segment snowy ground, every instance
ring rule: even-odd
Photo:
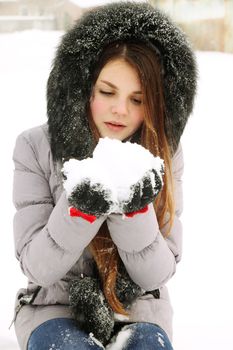
[[[232,97],[233,55],[227,54],[201,52],[197,53],[199,69],[199,87],[195,110],[188,124],[182,140],[185,158],[184,190],[185,208],[183,216],[184,230],[184,250],[183,259],[177,269],[177,274],[169,284],[175,313],[174,320],[174,350],[217,350],[221,349],[233,350],[233,303],[232,299],[233,291],[232,273],[233,259],[232,249],[233,241],[231,197],[233,197],[231,153],[233,149],[232,126]],[[0,256],[1,281],[0,300],[1,304],[0,321],[0,348],[4,350],[17,350],[13,326],[9,332],[8,327],[12,319],[14,298],[18,287],[25,286],[26,280],[22,275],[14,255],[12,227],[12,219],[14,211],[11,201],[13,167],[11,157],[16,135],[23,130],[46,121],[45,87],[55,47],[61,32],[52,32],[29,31],[18,33],[0,35],[1,54],[0,59],[1,130],[0,147],[2,163],[1,179],[2,187],[1,216],[3,243]]]

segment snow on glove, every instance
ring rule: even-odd
[[[129,201],[124,201],[122,207],[124,212],[127,213],[140,212],[141,209],[146,207],[150,203],[154,200],[162,188],[163,184],[162,178],[163,168],[163,167],[159,170],[152,169],[145,174],[142,179],[135,184],[131,186],[131,197]]]
[[[108,174],[109,181],[108,185],[113,195],[112,200],[114,204],[112,208],[112,213],[120,213],[125,214],[135,212],[142,212],[147,211],[145,207],[155,199],[163,185],[164,164],[162,159],[156,157],[142,146],[135,143],[125,142],[105,138],[100,140],[93,154],[103,169],[105,174]]]
[[[93,333],[95,338],[97,338],[101,343],[105,345],[110,338],[113,330],[114,324],[114,314],[111,308],[109,307],[104,295],[100,287],[100,284],[97,278],[89,277],[80,277],[75,279],[71,281],[69,291],[69,299],[72,312],[80,328],[84,330],[87,334],[89,333]]]
[[[64,176],[63,184],[67,194],[68,201],[71,207],[70,214],[72,216],[81,216],[85,219],[91,222],[97,217],[111,212],[112,203],[111,196],[112,196],[111,191],[105,184],[105,176],[100,172],[100,168],[97,162],[95,162],[92,158],[88,158],[81,161],[75,159],[71,159],[64,163],[62,171]]]
[[[69,203],[72,207],[80,211],[86,214],[97,216],[104,214],[108,215],[112,213],[125,214],[145,211],[147,205],[154,200],[161,189],[163,184],[162,176],[163,172],[163,161],[159,157],[155,157],[147,150],[143,147],[137,144],[128,142],[122,142],[116,139],[100,138],[100,139],[93,153],[93,157],[80,161],[72,159],[64,163],[63,172],[65,178],[64,183],[64,187],[67,193]]]

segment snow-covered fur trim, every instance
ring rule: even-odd
[[[89,277],[80,277],[72,280],[70,285],[69,292],[69,298],[70,304],[74,319],[76,320],[78,325],[80,329],[84,330],[87,334],[92,333],[96,339],[98,339],[102,344],[106,344],[110,338],[113,330],[114,324],[114,314],[107,302],[101,289],[100,284],[97,278]]]
[[[55,159],[70,158],[83,159],[91,155],[94,147],[94,141],[89,128],[87,117],[87,106],[89,102],[91,91],[93,70],[97,63],[103,48],[108,44],[114,41],[140,41],[159,52],[162,60],[164,75],[164,86],[167,114],[165,125],[171,148],[175,152],[189,115],[192,111],[196,85],[196,67],[194,55],[185,36],[177,26],[164,14],[159,10],[146,3],[129,2],[110,3],[99,7],[87,13],[65,34],[57,51],[52,70],[49,77],[47,88],[47,105],[49,130],[51,137],[52,152]]]
[[[79,327],[87,333],[92,333],[96,339],[98,339],[105,346],[110,339],[114,329],[115,320],[115,316],[106,299],[101,288],[101,285],[98,277],[82,276],[74,279],[70,282],[69,291],[69,300],[73,316]],[[133,282],[124,268],[123,264],[121,264],[118,273],[116,283],[116,295],[125,308],[129,309],[134,300],[142,295],[146,292]],[[151,292],[152,296],[158,290]]]

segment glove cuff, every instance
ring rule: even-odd
[[[138,214],[146,213],[148,210],[148,205],[147,205],[143,208],[133,212],[123,214],[127,217],[133,217]]]
[[[84,213],[81,211],[73,207],[69,207],[69,215],[72,217],[80,217],[89,222],[92,223],[97,219],[97,217],[93,215],[91,215]]]

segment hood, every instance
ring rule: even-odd
[[[92,74],[103,48],[108,44],[114,41],[123,41],[138,40],[159,51],[162,60],[164,88],[166,110],[165,129],[172,152],[175,152],[189,116],[192,111],[196,86],[196,66],[194,54],[183,32],[164,14],[159,10],[146,3],[118,2],[98,7],[88,12],[63,36],[55,57],[47,86],[47,110],[51,147],[54,159],[67,159],[71,158],[84,159],[92,154],[95,144],[87,121],[87,108],[90,97],[92,85]]]

